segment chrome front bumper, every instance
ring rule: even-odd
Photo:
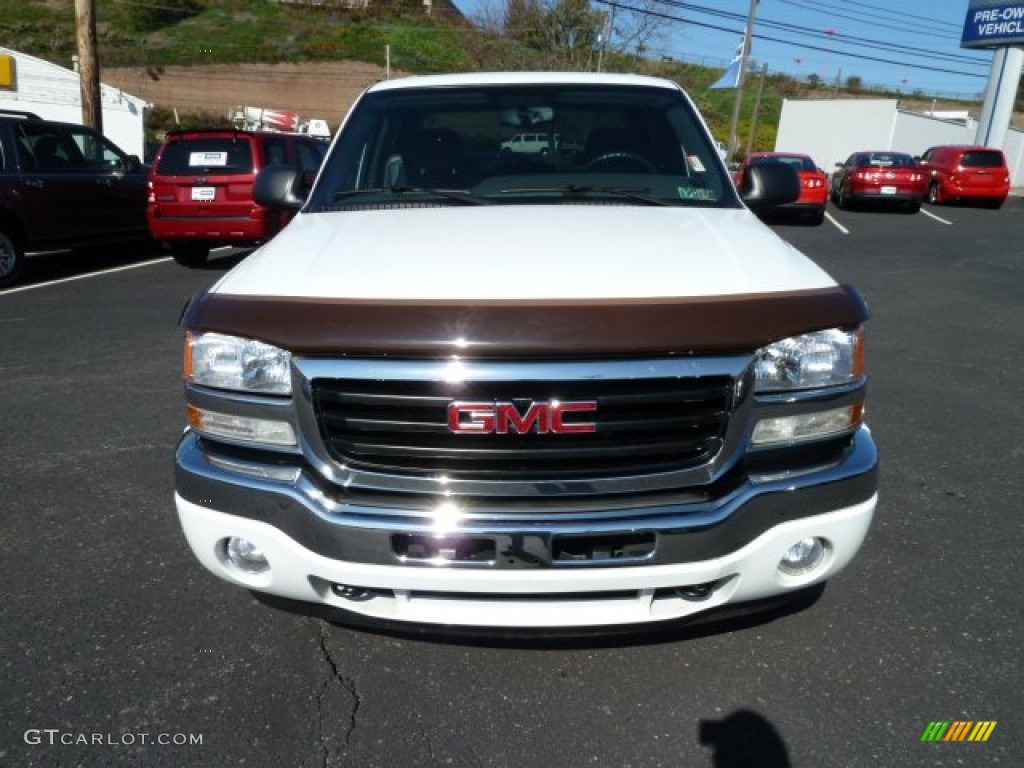
[[[176,506],[187,538],[198,559],[212,572],[238,585],[290,598],[333,606],[376,618],[437,624],[506,627],[561,627],[643,623],[684,617],[730,603],[770,597],[820,582],[843,568],[857,552],[867,532],[876,505],[877,453],[867,428],[861,428],[836,460],[795,473],[747,474],[701,492],[619,498],[602,506],[561,504],[555,509],[502,508],[500,499],[480,508],[461,509],[441,496],[429,503],[404,504],[409,496],[362,493],[324,484],[309,469],[284,463],[262,464],[221,454],[191,432],[183,437],[176,456]],[[827,555],[819,567],[796,578],[777,569],[788,547],[808,536],[828,541]],[[248,574],[230,565],[224,550],[227,537],[245,537],[262,549],[271,567],[265,573]],[[401,543],[411,538],[443,542],[426,557],[410,558]],[[466,540],[490,542],[492,557],[460,558],[459,543]],[[558,558],[566,541],[581,557]],[[615,548],[621,542],[650,541],[650,546]]]

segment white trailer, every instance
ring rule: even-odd
[[[78,73],[44,60],[0,46],[5,81],[0,84],[0,109],[31,112],[45,119],[81,124],[82,120],[80,79]],[[109,86],[101,85],[101,100],[104,135],[128,153],[137,155],[141,158],[144,154],[146,115],[151,105],[146,101]]]

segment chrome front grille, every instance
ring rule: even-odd
[[[464,377],[315,377],[311,379],[312,402],[321,439],[332,459],[351,468],[377,472],[488,480],[563,478],[575,480],[674,471],[709,463],[722,448],[733,403],[736,378],[730,374],[679,376],[678,366],[613,366],[617,370],[601,372],[602,362],[587,365],[569,364],[560,366],[577,377],[530,376],[545,366],[510,366],[504,379],[502,364],[487,365],[478,379]],[[509,403],[525,414],[532,403],[584,401],[597,403],[594,411],[583,416],[596,427],[593,432],[571,434],[528,432],[457,434],[449,426],[448,407],[452,402]]]

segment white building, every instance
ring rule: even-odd
[[[44,60],[0,46],[0,109],[24,111],[34,113],[46,119],[75,123],[82,123],[81,93],[78,73]],[[103,133],[126,152],[143,157],[145,140],[145,126],[146,112],[151,105],[143,100],[106,85],[101,85],[101,95],[103,119]]]
[[[854,151],[889,150],[919,156],[931,146],[946,144],[974,144],[978,122],[968,118],[934,116],[900,109],[896,99],[853,99],[849,100],[784,101],[775,150],[809,154],[825,172],[834,171],[836,162],[843,162]],[[1011,184],[1015,187],[1024,186],[1024,132],[1011,128],[1007,133],[1003,148],[1011,173]]]

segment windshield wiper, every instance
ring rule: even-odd
[[[589,194],[601,194],[624,198],[634,201],[657,206],[673,206],[674,202],[653,197],[644,193],[649,191],[649,187],[638,187],[632,188],[589,185],[568,184],[554,187],[520,188],[512,188],[500,190],[502,194],[524,194],[559,193],[566,196],[578,196],[582,197]]]
[[[333,194],[332,199],[336,201],[361,196],[387,194],[399,195],[416,193],[433,195],[468,205],[489,205],[490,201],[473,195],[465,191],[407,186],[403,185],[396,185],[387,187],[347,190],[338,191]]]

